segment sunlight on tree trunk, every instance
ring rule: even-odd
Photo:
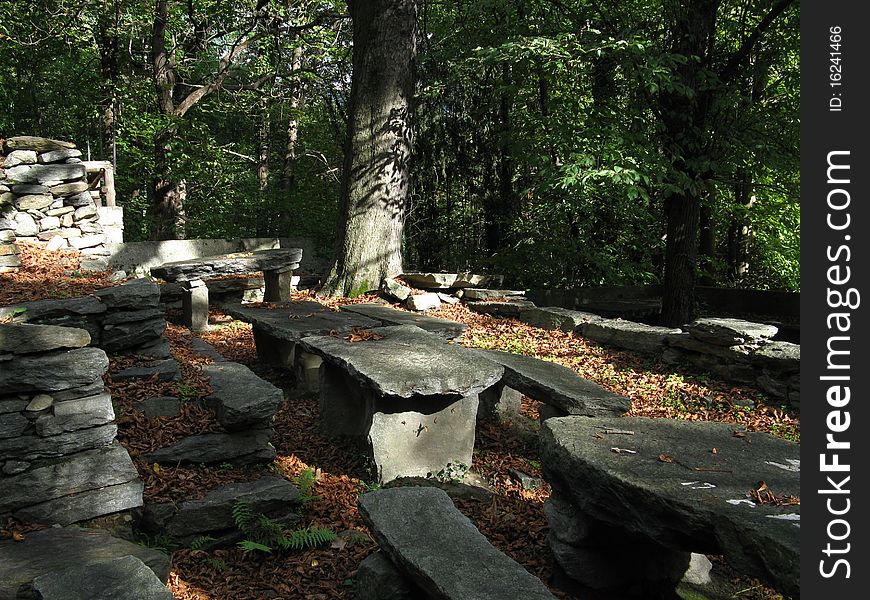
[[[321,293],[336,296],[356,296],[379,287],[382,279],[402,273],[402,235],[410,181],[410,158],[412,141],[411,116],[414,81],[413,62],[416,49],[416,2],[411,0],[392,1],[377,0],[369,2],[351,1],[349,7],[353,22],[353,76],[350,101],[348,134],[342,191],[337,258]]]

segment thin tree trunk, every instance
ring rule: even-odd
[[[716,285],[715,268],[715,225],[711,207],[706,202],[700,206],[700,229],[699,252],[700,258],[699,263],[701,271],[699,281],[700,285],[709,286]]]
[[[413,61],[416,49],[416,2],[412,0],[351,0],[349,7],[353,22],[353,77],[351,90],[349,123],[342,191],[337,258],[321,293],[331,295],[355,296],[378,287],[383,279],[402,273],[402,235],[410,181],[410,163],[412,140],[411,117],[414,82]]]

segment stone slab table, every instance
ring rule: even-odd
[[[319,384],[318,370],[321,362],[320,356],[300,350],[297,343],[304,337],[322,335],[327,335],[333,332],[344,335],[349,333],[355,328],[368,328],[380,326],[381,322],[355,313],[333,311],[314,301],[293,301],[277,305],[235,304],[225,306],[223,310],[235,319],[252,324],[258,358],[262,363],[292,370],[296,375],[298,384],[308,391],[317,391]]]
[[[353,341],[340,336],[320,336],[303,338],[300,343],[302,348],[323,358],[320,370],[320,409],[321,427],[326,434],[333,436],[347,435],[365,440],[377,471],[377,480],[383,483],[403,476],[431,476],[450,467],[470,466],[474,441],[478,394],[500,380],[503,374],[503,367],[487,359],[479,353],[447,343],[441,338],[414,326],[391,326],[371,329],[370,339]]]
[[[297,248],[263,250],[202,257],[189,260],[167,263],[151,268],[151,275],[169,282],[181,283],[183,291],[182,304],[186,324],[194,331],[202,331],[207,329],[208,309],[208,288],[205,284],[204,279],[221,276],[262,272],[264,277],[265,289],[264,300],[268,302],[281,302],[290,300],[291,283],[293,271],[298,268],[302,255],[302,249]]]
[[[551,526],[548,540],[556,560],[570,577],[592,588],[616,591],[631,585],[645,598],[672,590],[687,566],[690,552],[722,555],[737,571],[763,580],[788,596],[799,597],[800,505],[791,503],[800,497],[799,445],[760,432],[746,432],[732,424],[629,417],[599,418],[571,416],[547,419],[542,426],[540,450],[545,477],[555,491],[544,508]],[[759,489],[759,482],[766,484],[761,503],[753,500],[750,492]]]
[[[415,326],[449,340],[457,338],[463,334],[467,328],[465,324],[450,320],[398,310],[381,304],[351,304],[340,307],[342,311],[353,312],[380,321],[385,325],[406,325]]]

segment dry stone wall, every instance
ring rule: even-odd
[[[108,368],[108,358],[103,350],[88,346],[92,339],[85,329],[45,325],[14,323],[0,325],[0,480],[0,522],[11,516],[22,520],[67,525],[141,506],[143,487],[128,452],[115,440],[117,431],[111,397],[101,378]]]
[[[0,244],[0,272],[17,269],[20,265],[14,245],[15,240],[42,242],[51,250],[67,248],[75,249],[86,255],[99,256],[109,255],[104,244],[122,241],[122,226],[119,207],[101,207],[100,192],[89,183],[87,169],[81,158],[82,152],[69,142],[29,136],[19,136],[3,140],[0,149]]]

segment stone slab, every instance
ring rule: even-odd
[[[202,366],[202,372],[208,378],[212,390],[211,394],[203,399],[204,405],[213,410],[219,423],[228,431],[235,431],[247,428],[256,424],[269,423],[284,399],[282,391],[270,383],[260,378],[245,366],[234,362],[220,362],[222,363]]]
[[[496,549],[456,507],[444,491],[433,488],[404,487],[379,490],[365,494],[359,500],[360,514],[384,552],[388,554],[398,568],[424,590],[429,597],[452,600],[503,600],[507,598],[521,598],[525,600],[551,600],[555,598],[539,580],[530,574],[518,563]],[[469,557],[473,557],[473,567],[469,568]]]
[[[105,352],[98,348],[87,347],[68,350],[59,350],[41,354],[17,356],[6,363],[0,373],[0,389],[7,393],[19,392],[63,390],[90,384],[101,378],[108,368],[108,359]]]
[[[493,284],[498,286],[501,282],[501,276],[496,276],[467,273],[469,272],[457,273],[407,272],[400,276],[405,282],[414,287],[421,289],[441,289],[458,288],[481,287]]]
[[[761,578],[788,595],[799,596],[800,505],[757,505],[746,497],[763,480],[774,494],[800,497],[799,446],[763,433],[745,432],[735,437],[735,425],[662,419],[562,417],[545,420],[541,433],[541,458],[547,480],[589,519],[643,535],[670,549],[723,555],[738,572]],[[634,435],[610,435],[607,430],[634,431]],[[614,447],[635,452],[613,451]]]
[[[504,369],[475,351],[445,343],[444,340],[417,327],[404,325],[376,328],[370,330],[382,338],[352,342],[342,337],[318,336],[304,338],[300,343],[305,351],[322,356],[324,360],[344,370],[361,385],[371,390],[378,396],[409,398],[420,396],[439,395],[462,397],[479,393],[501,379]]]
[[[28,461],[40,458],[50,458],[67,455],[85,450],[111,445],[117,433],[117,428],[113,423],[72,432],[66,432],[48,437],[43,437],[32,435],[26,435],[14,438],[0,439],[0,456]]]
[[[160,449],[146,456],[146,460],[163,464],[213,464],[228,463],[240,465],[268,462],[275,458],[276,452],[270,441],[272,434],[272,429],[257,429],[231,433],[207,433],[185,437],[174,445]]]
[[[385,325],[405,325],[414,326],[447,339],[454,339],[460,337],[468,327],[464,324],[445,319],[398,310],[379,304],[352,304],[343,306],[340,310],[362,315],[381,322]]]
[[[50,572],[72,567],[91,565],[115,558],[132,555],[138,558],[152,570],[161,582],[167,581],[170,568],[169,556],[152,549],[113,537],[103,530],[71,527],[67,528],[51,528],[26,534],[24,542],[0,540],[0,598],[17,598],[19,588],[32,582],[35,578]]]
[[[158,306],[160,295],[159,286],[154,282],[144,278],[139,278],[119,285],[97,290],[94,294],[103,304],[112,309],[124,308],[140,310],[148,308],[154,308]]]
[[[592,313],[567,309],[559,307],[541,307],[523,311],[519,316],[520,321],[532,326],[544,329],[558,329],[568,333],[577,331],[582,326],[587,323],[601,321],[601,317]]]
[[[710,317],[698,319],[687,325],[686,329],[690,335],[699,341],[722,346],[731,346],[745,344],[756,344],[762,340],[772,338],[778,331],[777,326],[731,318]]]
[[[138,558],[129,555],[84,566],[79,566],[50,572],[35,578],[32,584],[32,588],[42,600],[173,600],[174,596],[154,572]]]
[[[585,323],[578,328],[578,332],[586,338],[603,344],[647,354],[656,354],[662,352],[669,336],[681,333],[681,329],[655,326],[618,319],[602,319]]]
[[[46,325],[38,325],[22,323],[13,323],[11,324],[0,324],[0,353],[9,352],[16,354],[24,354],[49,351],[60,349],[73,349],[87,346],[91,340],[90,334],[86,331],[81,329]]]
[[[797,373],[800,368],[800,345],[781,341],[772,341],[766,343],[759,348],[751,357],[751,361],[762,366],[762,367],[786,373]]]
[[[141,481],[136,480],[125,483],[81,492],[20,509],[12,515],[20,520],[27,522],[38,522],[64,526],[135,508],[142,506],[143,486]]]
[[[473,301],[467,303],[467,307],[474,312],[482,314],[488,314],[495,317],[519,319],[520,315],[529,310],[536,308],[532,302],[525,300],[515,300],[511,301]]]
[[[468,300],[497,300],[503,298],[509,298],[514,297],[519,298],[524,296],[525,291],[517,290],[492,289],[480,288],[466,288],[462,290],[462,298]]]
[[[273,307],[234,304],[225,306],[224,311],[234,318],[252,324],[257,328],[280,340],[297,342],[304,337],[329,334],[332,330],[340,334],[348,333],[354,328],[369,328],[381,325],[380,321],[356,314],[329,310],[319,303],[311,301],[296,301]]]
[[[284,249],[262,250],[204,257],[196,259],[167,263],[151,269],[151,275],[165,280],[178,282],[220,276],[278,269],[283,267],[298,268],[302,255],[302,248],[286,248]]]

